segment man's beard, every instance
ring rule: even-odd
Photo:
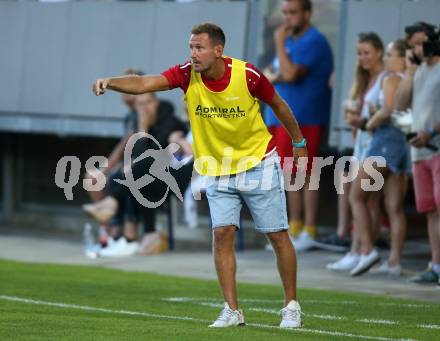
[[[201,64],[198,65],[202,67],[202,68],[198,70],[195,70],[196,73],[200,73],[204,72],[208,70],[213,66],[214,62],[213,62],[209,64],[204,66]]]
[[[292,31],[293,35],[297,35],[298,34],[303,30],[304,26],[294,26],[292,29]]]

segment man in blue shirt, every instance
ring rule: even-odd
[[[272,63],[265,71],[265,75],[275,84],[275,88],[290,107],[294,113],[304,137],[306,138],[309,154],[306,181],[302,190],[288,192],[288,206],[290,230],[297,250],[305,250],[313,247],[316,235],[317,213],[319,197],[319,191],[308,189],[313,158],[317,155],[318,149],[330,118],[331,92],[329,82],[333,69],[333,58],[330,46],[324,35],[311,25],[310,21],[312,14],[312,4],[310,0],[285,0],[282,4],[282,10],[284,22],[276,31],[274,35],[276,51],[276,56]],[[270,108],[265,111],[265,121],[276,142],[278,154],[282,157],[282,163],[285,157],[292,157],[292,144],[289,136]],[[294,167],[293,173],[297,172]]]

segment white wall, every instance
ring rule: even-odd
[[[248,3],[244,2],[201,2],[187,3],[165,2],[80,2],[59,3],[17,2],[0,2],[0,73],[2,80],[0,84],[0,130],[31,131],[43,123],[42,129],[58,131],[62,126],[66,134],[71,129],[76,131],[73,121],[82,118],[79,125],[91,134],[99,134],[99,130],[114,129],[114,118],[121,118],[127,110],[121,102],[119,94],[109,92],[106,96],[96,98],[91,91],[93,80],[98,77],[120,75],[127,67],[138,67],[149,73],[159,73],[174,65],[189,59],[188,43],[191,27],[195,24],[207,21],[214,21],[224,28],[227,40],[225,53],[243,59],[246,47]],[[162,95],[180,107],[182,91],[175,90]],[[103,123],[99,129],[99,118],[107,118],[113,125]],[[83,122],[93,118],[89,125]]]

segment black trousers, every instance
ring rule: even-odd
[[[115,179],[125,180],[125,174],[121,171],[113,176],[108,185],[108,191],[109,195],[114,197],[121,204],[125,202],[128,196],[137,203],[140,215],[143,225],[144,233],[155,232],[156,212],[157,208],[152,208],[146,207],[139,203],[132,194],[128,187],[115,181]],[[164,202],[165,205],[168,201],[168,197],[172,192],[170,189],[167,194],[168,185],[164,182],[156,178],[153,182],[140,189],[140,191],[144,198],[152,202],[158,202],[166,195],[167,197]],[[177,183],[182,196],[190,183],[193,170],[193,162],[189,162],[178,169],[169,168],[169,173],[173,176]],[[138,179],[142,176],[149,173],[149,170],[151,163],[147,161],[142,161],[134,164],[132,167],[133,178]]]

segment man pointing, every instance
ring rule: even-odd
[[[102,95],[107,89],[132,94],[169,90],[179,87],[184,91],[194,140],[195,170],[210,180],[207,192],[213,231],[213,252],[218,279],[225,302],[225,307],[218,318],[210,327],[223,327],[244,325],[244,316],[238,305],[236,286],[236,261],[234,249],[235,232],[239,228],[240,213],[243,202],[248,206],[258,231],[265,234],[271,243],[276,254],[278,268],[284,289],[285,301],[280,328],[296,328],[301,326],[300,307],[296,300],[296,255],[287,232],[288,227],[282,172],[274,142],[262,119],[258,99],[270,106],[291,136],[295,158],[307,156],[306,142],[290,109],[275,91],[273,87],[263,74],[252,65],[240,60],[224,56],[225,36],[221,28],[211,22],[193,26],[189,43],[191,59],[182,64],[174,66],[160,75],[131,76],[97,79],[92,89],[96,95]],[[256,187],[243,186],[245,181],[259,183]]]

